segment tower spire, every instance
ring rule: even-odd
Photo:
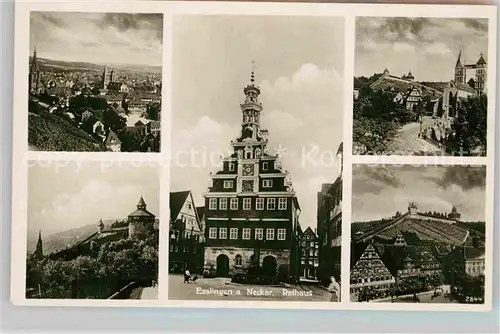
[[[456,67],[462,67],[462,49],[460,49],[458,57],[456,64]]]
[[[255,79],[255,61],[252,60],[252,69],[250,81],[251,81],[251,85],[254,85]]]
[[[41,230],[39,230],[39,234],[37,243],[35,251],[32,256],[33,256],[33,258],[38,260],[43,258],[43,246],[41,234]]]
[[[141,195],[140,199],[137,205],[138,210],[145,210],[146,208],[147,207],[143,197],[141,193]]]

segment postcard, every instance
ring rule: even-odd
[[[16,3],[13,164],[11,300],[17,305],[44,306],[183,307],[359,310],[486,311],[492,308],[493,274],[493,170],[495,139],[496,45],[496,7],[482,6],[150,1],[106,2],[86,2]]]

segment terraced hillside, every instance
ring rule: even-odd
[[[87,133],[68,121],[61,117],[53,115],[47,112],[40,111],[36,114],[29,114],[28,127],[28,139],[29,145],[36,147],[39,151],[104,151],[104,146]]]
[[[373,228],[367,230],[357,238],[360,241],[366,241],[376,237],[384,239],[390,242],[399,234],[404,232],[414,234],[420,241],[430,241],[443,244],[456,245],[464,244],[470,234],[468,230],[456,224],[446,222],[442,219],[434,219],[430,217],[419,216],[415,217],[408,214],[405,214],[400,217],[386,223],[377,225]]]

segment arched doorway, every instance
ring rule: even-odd
[[[277,263],[275,258],[274,257],[269,255],[270,256],[266,256],[263,260],[262,267],[262,271],[265,276],[276,276]]]
[[[217,257],[216,270],[216,276],[221,277],[228,277],[229,275],[229,258],[225,254],[221,254]]]

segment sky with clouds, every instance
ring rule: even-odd
[[[159,175],[158,168],[148,164],[117,163],[113,164],[106,162],[53,162],[42,161],[30,163],[28,174],[28,233],[40,230],[46,235],[91,224],[97,224],[100,219],[123,219],[135,210],[141,195],[144,197],[149,211],[159,217]]]
[[[335,154],[342,139],[344,30],[342,18],[266,16],[259,17],[241,16],[174,17],[173,29],[172,136],[173,162],[171,175],[172,191],[192,190],[198,206],[204,205],[203,194],[209,185],[209,173],[217,171],[221,155],[228,156],[229,142],[240,135],[242,114],[239,106],[244,100],[243,87],[249,83],[252,61],[255,61],[256,83],[261,89],[260,101],[264,109],[261,115],[261,127],[269,130],[269,152],[273,153],[281,145],[285,150],[283,165],[290,173],[302,209],[301,226],[316,226],[316,194],[323,182],[333,182],[339,174],[339,161]],[[189,159],[184,152],[192,152]]]
[[[393,216],[397,211],[406,212],[409,202],[414,202],[421,212],[433,211],[449,213],[454,205],[462,215],[462,221],[485,221],[485,201],[486,171],[485,166],[407,166],[389,165],[381,166],[359,165],[353,166],[352,205],[352,222],[370,221]]]
[[[36,46],[38,57],[56,60],[87,62],[102,64],[106,63],[139,65],[160,66],[162,62],[163,14],[98,13],[32,12],[30,19],[30,55]]]
[[[488,19],[413,18],[383,18],[363,17],[356,19],[355,75],[368,77],[376,73],[380,73],[386,68],[394,75],[400,76],[411,71],[417,81],[448,81],[454,78],[454,71],[459,52],[462,47],[466,64],[472,64],[476,63],[482,51],[487,62],[488,46]]]

